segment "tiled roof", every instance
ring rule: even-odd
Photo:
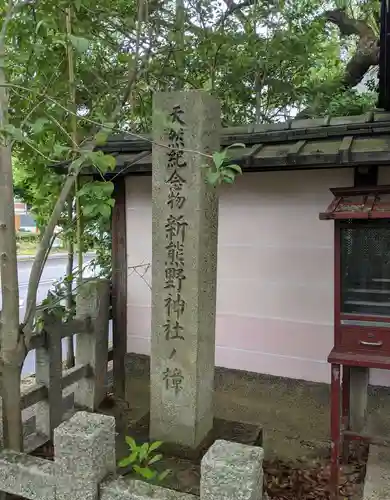
[[[281,123],[224,128],[221,137],[221,147],[224,148],[235,143],[245,144],[245,148],[233,148],[229,150],[232,161],[241,165],[244,171],[259,171],[316,168],[347,167],[373,164],[377,165],[390,164],[390,113],[377,111],[358,116],[296,120]],[[117,160],[116,173],[123,175],[147,174],[151,172],[151,157],[152,143],[150,134],[139,137],[128,135],[115,135],[110,137],[105,146],[98,148],[115,156]]]

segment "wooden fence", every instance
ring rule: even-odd
[[[77,407],[95,411],[106,394],[107,363],[113,357],[108,348],[108,339],[110,308],[110,281],[100,279],[88,279],[79,287],[76,299],[76,318],[65,322],[49,313],[42,314],[43,326],[40,332],[34,335],[31,341],[30,350],[36,350],[36,364],[35,383],[22,390],[21,409],[25,410],[35,405],[35,433],[25,441],[25,448],[28,452],[52,439],[54,430],[64,419],[65,412],[63,396],[63,390],[75,384],[74,403]],[[75,367],[63,370],[62,339],[76,334],[76,357]]]

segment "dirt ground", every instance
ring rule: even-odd
[[[217,368],[215,379],[215,418],[251,424],[263,430],[265,486],[270,500],[329,500],[329,389],[327,385]],[[116,416],[118,425],[117,446],[117,458],[121,459],[129,454],[124,435],[131,435],[141,419],[144,423],[149,410],[149,359],[145,356],[129,354],[126,360],[126,401],[117,401],[109,396],[100,411]],[[156,465],[158,470],[172,469],[172,473],[164,482],[164,486],[199,496],[200,470],[200,460],[173,457],[164,452],[164,459]],[[368,430],[374,434],[387,435],[390,429],[390,390],[383,388],[370,387]],[[342,469],[341,497],[356,500],[361,499],[362,486],[367,458],[367,447],[358,449],[351,456],[350,463]],[[46,446],[37,453],[45,458],[52,456],[52,450]]]
[[[329,456],[329,385],[314,383],[226,369],[217,368],[215,379],[215,417],[255,424],[263,427],[265,457],[269,460],[276,458],[284,460],[297,460],[319,458]],[[135,422],[149,411],[149,359],[145,356],[129,354],[126,361],[127,375],[126,391],[129,408],[124,409],[127,414],[126,419]],[[369,396],[368,423],[369,431],[377,435],[385,435],[390,433],[390,390],[385,388],[370,387]]]
[[[330,442],[329,437],[329,385],[313,383],[245,372],[217,368],[215,379],[215,418],[253,424],[262,429],[265,455],[264,469],[269,499],[328,499]],[[128,455],[128,450],[124,440],[124,434],[131,435],[137,422],[149,412],[149,357],[129,354],[126,361],[126,392],[127,402],[116,406],[115,412],[125,428],[117,437],[118,458]],[[165,486],[192,494],[199,495],[200,464],[195,461],[168,457],[164,455],[164,459],[157,468],[161,470],[168,468],[174,471],[164,482]],[[390,429],[390,390],[383,388],[369,387],[369,407],[368,430],[374,434],[387,434]],[[340,491],[343,498],[362,499],[362,483],[364,479],[368,448],[363,446],[353,453],[360,455],[351,457],[350,463],[341,470],[344,484]]]

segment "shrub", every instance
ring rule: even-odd
[[[16,235],[16,241],[19,243],[25,242],[28,243],[37,243],[39,240],[39,236],[37,233],[23,232],[17,232]]]

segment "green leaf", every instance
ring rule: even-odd
[[[116,162],[115,158],[111,155],[105,154],[101,151],[94,152],[89,152],[88,157],[93,164],[103,173],[107,172],[109,170],[114,170],[116,166]]]
[[[151,480],[155,478],[157,474],[157,472],[150,469],[151,468],[145,467],[140,467],[134,464],[133,469],[137,474],[148,480]]]
[[[43,26],[45,25],[45,21],[44,20],[40,20],[36,25],[35,31],[37,35],[39,31],[42,25]]]
[[[58,157],[62,157],[63,156],[65,152],[69,152],[71,149],[70,147],[59,144],[55,144],[53,149],[54,151],[54,155]]]
[[[8,124],[4,126],[2,130],[6,132],[8,134],[15,140],[20,142],[24,142],[25,141],[25,137],[22,130],[18,128],[11,124]]]
[[[111,207],[107,204],[105,204],[100,206],[101,214],[104,218],[109,219],[111,215]]]
[[[137,460],[138,456],[138,451],[136,450],[132,452],[129,457],[130,462],[133,463]]]
[[[84,216],[88,217],[92,217],[98,210],[96,209],[99,208],[95,205],[87,205],[82,207],[82,211]]]
[[[85,205],[82,207],[83,215],[85,215],[87,217],[92,217],[99,213],[99,205],[92,204],[90,205]]]
[[[149,466],[161,460],[163,456],[162,454],[157,454],[151,458],[148,462],[148,464]]]
[[[160,481],[160,482],[164,480],[169,474],[171,474],[172,471],[169,469],[168,469],[164,471],[158,475],[158,481]]]
[[[155,441],[151,443],[149,447],[149,453],[156,450],[161,447],[161,445],[164,443],[161,441]]]
[[[224,162],[226,158],[226,151],[221,151],[223,152],[216,152],[212,155],[214,163],[217,169],[219,169],[222,165]]]
[[[81,0],[74,0],[74,6],[77,12],[79,12],[81,8],[82,4]]]
[[[133,461],[131,459],[131,455],[129,456],[124,458],[118,462],[118,466],[122,468],[127,467],[133,463]]]
[[[103,125],[102,131],[104,132],[111,133],[112,131],[115,127],[115,123],[113,122],[105,122]]]
[[[126,435],[125,440],[127,444],[133,452],[138,450],[138,447],[135,441],[132,437]]]
[[[80,198],[81,197],[87,195],[89,193],[89,189],[85,185],[79,189],[76,193],[76,197]]]
[[[224,180],[227,179],[231,179],[233,182],[236,176],[236,173],[233,171],[231,171],[227,169],[225,170],[224,170],[222,175],[223,175]]]
[[[109,135],[108,132],[103,131],[99,131],[95,136],[95,142],[97,146],[102,146],[106,144],[107,143],[108,135]]]
[[[150,465],[155,464],[155,463],[160,461],[162,458],[163,457],[161,453],[159,453],[153,457],[149,460],[148,461],[148,465]]]
[[[234,177],[233,179],[229,177],[225,177],[224,175],[223,180],[223,182],[231,184],[234,182]]]
[[[112,182],[108,181],[107,181],[103,183],[102,188],[103,191],[106,196],[111,196],[111,193],[112,195],[114,189],[114,185]]]
[[[236,164],[229,164],[228,167],[229,169],[233,170],[239,174],[242,174],[242,170],[240,166]]]
[[[33,134],[38,134],[44,130],[46,124],[50,122],[45,118],[41,117],[43,118],[38,118],[35,122],[30,124]]]
[[[140,459],[141,463],[147,457],[149,450],[149,444],[146,442],[141,446],[139,454]]]
[[[80,37],[73,35],[69,35],[69,40],[77,52],[82,53],[86,52],[88,50],[89,46],[89,42],[86,38]]]
[[[105,157],[106,163],[108,166],[109,170],[113,171],[116,167],[116,160],[114,156],[105,154]]]

